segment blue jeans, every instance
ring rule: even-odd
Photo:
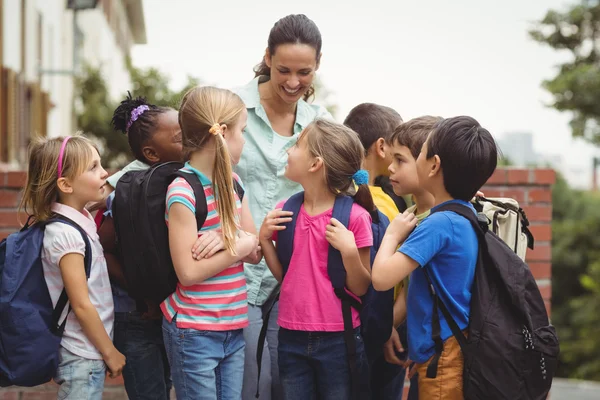
[[[176,317],[170,322],[163,318],[163,334],[167,354],[171,367],[173,383],[178,400],[229,400],[241,398],[244,364],[244,342],[242,330],[226,331],[212,331],[178,328],[176,324]]]
[[[391,364],[386,361],[384,355],[380,354],[375,360],[371,366],[371,380],[372,398],[380,400],[401,400],[403,396],[403,392],[406,374],[406,368],[395,364]],[[408,348],[407,338],[406,323],[403,323],[397,330],[404,349]],[[417,386],[417,378],[411,379],[411,388],[409,392],[409,400],[416,400],[415,393],[418,395]],[[401,360],[406,360],[408,355],[405,349],[405,352],[398,355]]]
[[[61,347],[59,353],[59,365],[54,379],[56,383],[60,385],[57,398],[60,400],[70,399],[75,400],[101,400],[103,392],[106,372],[106,368],[104,360],[94,360],[86,359],[72,353]]]
[[[401,400],[403,396],[403,391],[405,383],[406,369],[400,366],[394,364],[390,364],[386,362],[383,356],[375,361],[371,368],[371,377],[372,399],[383,400]],[[418,400],[418,374],[415,374],[410,380],[410,388],[407,400]]]
[[[268,323],[267,335],[262,357],[260,383],[258,383],[257,368],[257,347],[259,334],[263,324],[262,315],[264,307],[248,304],[248,312],[249,326],[244,329],[244,337],[246,344],[242,400],[256,400],[255,396],[257,391],[257,382],[259,387],[260,400],[277,400],[282,399],[283,395],[279,377],[279,370],[277,353],[279,325],[277,325],[278,311],[278,302],[276,302],[272,309]]]
[[[351,378],[348,365],[346,347],[343,332],[316,332],[294,331],[281,328],[279,332],[279,361],[280,377],[283,388],[283,400],[327,400],[352,399],[351,390]],[[361,389],[355,399],[369,399],[369,383],[368,366],[360,329],[356,329],[354,333],[357,355],[356,361],[360,381],[358,385]]]
[[[114,345],[126,358],[126,364],[123,370],[123,377],[127,394],[130,400],[169,400],[171,387],[170,370],[163,339],[162,326],[162,320],[149,320],[141,318],[141,313],[135,312],[115,312]]]

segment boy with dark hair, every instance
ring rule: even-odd
[[[343,123],[357,133],[365,150],[364,168],[369,172],[369,186],[375,206],[391,221],[401,212],[406,209],[406,204],[402,198],[395,195],[392,187],[389,183],[389,174],[388,167],[391,162],[389,150],[389,139],[397,126],[402,124],[402,118],[396,111],[389,107],[371,103],[362,103],[353,108]],[[405,369],[401,360],[397,358],[394,351],[394,359],[387,360],[381,350],[371,362],[371,398],[384,400],[400,398],[404,387]],[[395,289],[394,320],[394,326],[398,327],[401,322],[396,323],[396,319],[404,320],[406,313],[405,295],[402,290],[404,286],[401,282]],[[396,350],[403,351],[399,334],[396,329],[392,329],[392,337],[397,340]],[[406,341],[406,329],[402,331],[403,340]]]
[[[462,399],[463,358],[459,345],[442,315],[441,318],[441,338],[443,342],[443,352],[441,357],[437,357],[432,336],[432,314],[433,302],[426,274],[435,282],[434,287],[461,330],[466,330],[469,323],[471,293],[478,253],[478,242],[476,234],[468,220],[452,212],[446,211],[435,212],[437,208],[449,203],[457,203],[475,210],[469,202],[483,184],[489,179],[496,167],[498,152],[492,135],[471,117],[462,116],[443,120],[437,124],[423,145],[415,166],[419,185],[434,196],[432,214],[417,226],[417,216],[407,211],[395,218],[390,225],[381,244],[372,269],[372,283],[376,290],[386,290],[410,275],[408,298],[408,324],[409,358],[415,362],[419,378],[419,397],[423,399]],[[430,363],[437,366],[437,377],[427,378],[427,369]]]
[[[388,150],[389,140],[395,128],[403,122],[401,115],[392,108],[372,103],[362,103],[353,108],[345,119],[343,123],[357,133],[365,150],[364,168],[369,172],[369,184],[374,202],[378,209],[391,220],[400,212],[404,211],[407,205],[404,199],[395,195],[388,179],[389,173],[387,169],[391,161]]]
[[[401,196],[412,196],[414,203],[408,210],[417,216],[419,221],[429,215],[429,211],[433,204],[434,200],[433,195],[424,189],[419,183],[416,168],[416,162],[422,147],[430,133],[434,130],[435,126],[443,120],[441,117],[427,116],[422,116],[408,121],[397,127],[389,140],[389,152],[392,159],[391,163],[388,168],[390,175],[390,182],[396,195]]]

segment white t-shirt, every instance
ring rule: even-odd
[[[96,309],[107,333],[112,338],[113,333],[114,311],[113,300],[107,267],[103,252],[92,216],[85,210],[85,215],[70,207],[55,202],[52,206],[52,211],[62,215],[77,223],[87,234],[90,242],[92,262],[90,276],[87,282],[90,301]],[[68,225],[56,222],[48,225],[45,230],[41,256],[45,279],[54,306],[56,305],[64,286],[59,266],[59,262],[63,256],[73,253],[85,255],[85,244],[81,235],[76,229]],[[62,340],[60,345],[72,353],[84,358],[100,360],[102,356],[92,343],[88,339],[78,321],[75,313],[71,311],[68,316]],[[63,322],[69,307],[68,302],[58,324]]]

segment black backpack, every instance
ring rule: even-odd
[[[134,299],[158,304],[175,291],[178,280],[171,259],[169,247],[168,230],[165,219],[167,189],[175,178],[180,177],[186,180],[192,187],[196,201],[196,222],[199,230],[207,218],[207,204],[203,186],[195,173],[187,173],[179,171],[185,164],[178,162],[167,162],[139,171],[129,171],[120,178],[115,190],[115,198],[112,206],[119,256],[128,286],[127,291]],[[238,182],[234,179],[234,188],[242,200],[244,192]]]
[[[436,284],[424,268],[425,273],[433,299],[432,332],[436,353],[427,370],[427,378],[436,378],[437,364],[443,348],[438,307],[461,347],[464,358],[463,387],[465,400],[491,400],[500,399],[513,400],[546,399],[557,367],[559,344],[555,329],[550,323],[542,297],[530,269],[499,237],[489,230],[487,218],[481,214],[477,216],[470,208],[455,203],[441,206],[433,212],[452,211],[469,220],[477,235],[479,243],[479,253],[472,292],[468,337],[464,336],[440,297],[436,295]]]

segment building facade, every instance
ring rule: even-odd
[[[29,140],[37,135],[52,137],[71,133],[76,129],[74,114],[74,80],[84,64],[99,68],[107,82],[110,95],[115,101],[131,84],[125,61],[133,45],[146,43],[146,35],[142,0],[0,0],[0,169],[18,169],[24,165]]]

